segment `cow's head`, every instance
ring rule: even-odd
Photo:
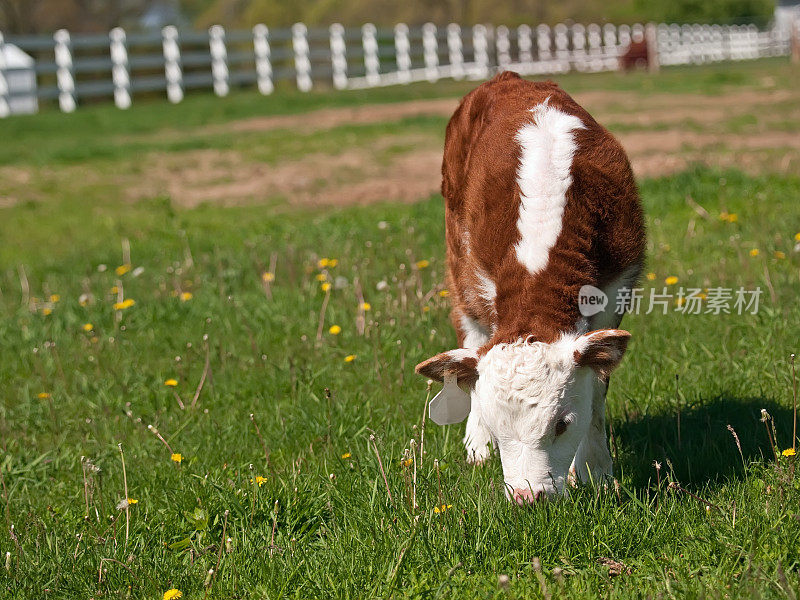
[[[545,496],[564,492],[568,471],[581,442],[588,431],[592,415],[592,398],[597,388],[605,385],[609,374],[619,363],[625,351],[630,335],[627,331],[607,329],[579,335],[566,335],[554,343],[541,343],[532,338],[492,346],[485,354],[479,356],[477,350],[457,349],[437,355],[417,365],[417,372],[432,379],[441,380],[447,372],[457,374],[460,383],[471,385],[472,411],[477,410],[483,422],[492,434],[500,453],[507,495],[521,503]]]

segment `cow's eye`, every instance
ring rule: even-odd
[[[568,425],[566,421],[560,418],[556,424],[555,431],[555,436],[557,437],[563,434],[566,430]]]

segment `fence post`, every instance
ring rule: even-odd
[[[403,23],[398,23],[394,29],[394,37],[396,60],[398,75],[398,81],[401,83],[409,83],[411,78],[410,73],[411,66],[409,37],[408,36],[409,30],[407,25]]]
[[[450,67],[450,76],[456,79],[461,79],[464,75],[464,64],[461,34],[461,27],[455,23],[450,23],[447,27],[447,34],[448,56]]]
[[[311,77],[311,66],[309,56],[309,48],[307,36],[307,28],[305,24],[301,23],[295,23],[292,27],[292,42],[294,54],[297,87],[301,91],[305,92],[311,90],[313,84]]]
[[[518,63],[529,64],[533,62],[532,49],[532,43],[531,30],[530,26],[523,24],[517,28],[518,49],[519,53],[518,59]]]
[[[211,58],[211,68],[212,72],[213,88],[216,95],[222,97],[227,96],[229,89],[229,70],[227,64],[227,52],[225,42],[225,32],[223,27],[219,25],[214,25],[209,28],[209,47]]]
[[[115,27],[109,32],[110,42],[110,56],[112,63],[112,79],[114,86],[114,101],[117,107],[121,109],[126,109],[131,106],[130,81],[128,66],[128,57],[126,43],[126,32],[120,27]]]
[[[329,40],[331,55],[332,78],[334,87],[340,90],[346,88],[348,83],[347,78],[347,68],[346,47],[344,35],[344,27],[338,23],[334,23],[329,28]]]
[[[364,62],[366,79],[368,86],[375,86],[380,84],[380,63],[378,55],[378,45],[376,36],[377,30],[373,24],[367,23],[362,26],[362,46],[364,54]]]
[[[504,25],[499,25],[495,31],[496,35],[495,42],[498,67],[502,70],[506,70],[511,63],[510,46],[509,31],[508,27]]]
[[[565,24],[559,23],[554,27],[555,37],[555,54],[559,64],[559,70],[565,71],[569,71],[571,66],[570,59],[568,28]]]
[[[162,28],[162,46],[165,64],[166,90],[169,101],[173,103],[178,103],[182,101],[184,95],[182,84],[182,68],[180,60],[180,50],[178,42],[178,31],[176,27],[171,25]]]
[[[537,37],[537,52],[539,63],[549,63],[552,59],[552,39],[551,30],[549,26],[545,24],[541,24],[536,27]]]
[[[56,74],[59,91],[59,103],[60,109],[64,112],[70,113],[74,111],[76,107],[75,90],[70,34],[65,28],[55,31],[54,38],[55,45],[54,49],[57,68]]]
[[[9,97],[10,92],[7,80],[5,76],[6,62],[4,46],[4,38],[2,33],[0,31],[0,118],[6,118],[10,113]]]
[[[438,42],[436,38],[436,26],[432,23],[425,23],[423,26],[423,48],[425,68],[425,73],[426,79],[430,82],[436,82],[439,78]]]
[[[264,95],[270,95],[274,90],[274,85],[272,79],[272,67],[270,57],[271,51],[268,39],[269,37],[269,29],[263,24],[258,24],[253,27],[253,37],[255,61],[257,78],[257,85],[260,93]]]
[[[648,72],[655,73],[660,70],[659,49],[658,40],[658,32],[656,24],[652,23],[648,23],[645,28],[644,34],[647,46],[648,54]]]
[[[488,76],[489,70],[489,59],[488,52],[487,31],[485,25],[478,24],[472,27],[473,39],[473,43],[474,61],[476,66],[475,75],[480,78],[484,78]]]

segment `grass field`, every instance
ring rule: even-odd
[[[634,336],[608,396],[618,488],[576,488],[563,500],[519,510],[504,499],[499,459],[477,469],[464,463],[463,427],[422,424],[427,382],[412,373],[415,363],[456,344],[443,293],[443,206],[438,194],[396,201],[294,203],[291,193],[255,192],[234,206],[212,196],[191,206],[158,189],[130,197],[127,188],[149,182],[159,164],[230,151],[232,171],[242,159],[276,170],[315,154],[332,158],[359,147],[381,164],[441,143],[446,116],[439,113],[302,130],[278,126],[234,135],[235,125],[264,115],[458,96],[470,85],[445,83],[346,94],[282,92],[266,100],[244,92],[224,100],[196,96],[177,108],[153,101],[124,112],[108,107],[87,107],[70,116],[52,113],[0,122],[0,391],[2,506],[0,598],[158,598],[174,587],[186,598],[513,597],[726,597],[795,598],[800,591],[800,485],[794,457],[775,456],[767,435],[774,424],[777,452],[792,447],[792,353],[799,349],[800,184],[796,146],[747,150],[752,159],[737,170],[737,149],[716,147],[698,161],[697,148],[679,147],[690,158],[667,175],[640,180],[649,229],[647,289],[761,287],[759,314],[684,315],[674,309],[629,316],[623,324]],[[751,137],[797,132],[798,73],[780,61],[668,71],[660,75],[571,75],[561,82],[572,93],[610,93],[605,109],[616,132],[669,129]],[[630,108],[665,99],[691,107],[702,95],[721,103],[732,94],[776,94],[775,107],[758,105],[712,118],[703,112],[662,125],[636,121]],[[341,185],[334,177],[314,182],[316,199]]]

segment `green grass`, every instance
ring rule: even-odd
[[[419,443],[426,382],[412,373],[415,363],[455,344],[445,299],[435,293],[444,278],[443,206],[438,195],[412,204],[317,210],[267,206],[178,208],[165,197],[129,204],[114,193],[114,173],[102,156],[88,153],[76,166],[104,176],[82,196],[61,192],[57,180],[39,189],[47,199],[0,209],[0,382],[0,471],[3,475],[1,551],[10,566],[0,565],[1,598],[158,597],[175,586],[188,598],[212,598],[447,597],[791,597],[800,584],[800,484],[791,458],[773,459],[760,409],[774,416],[779,448],[791,446],[792,388],[789,354],[797,349],[800,320],[797,296],[800,255],[794,251],[800,178],[698,169],[640,184],[649,225],[648,270],[657,276],[644,287],[661,291],[666,276],[678,276],[677,287],[761,287],[764,291],[758,315],[632,314],[624,323],[634,338],[610,389],[609,420],[615,434],[619,490],[576,489],[567,499],[526,509],[515,508],[504,500],[499,460],[477,469],[464,463],[461,426],[425,425],[424,458],[417,462],[416,510],[409,507],[411,471],[400,462],[412,438]],[[317,262],[322,256],[339,259],[328,279],[345,278],[332,290],[319,343],[315,339],[323,299]],[[147,106],[103,117],[134,130],[175,107]],[[42,133],[22,133],[5,156],[36,162],[27,145]],[[364,336],[358,334],[356,280],[370,306]],[[68,117],[52,114],[41,118],[88,124],[107,110],[100,107]],[[119,444],[124,448],[131,523],[116,506],[125,496]],[[195,407],[180,410],[177,398],[190,405],[209,356],[209,372]],[[269,299],[261,281],[274,253],[277,268]],[[118,277],[124,239],[130,241],[132,270]],[[105,129],[76,133],[88,145],[102,146]],[[136,304],[115,312],[115,285]],[[623,563],[623,574],[611,579],[605,558]],[[314,151],[325,151],[333,138],[319,134]],[[101,470],[83,477],[82,456]],[[685,200],[688,195],[710,214],[704,219]],[[389,499],[374,448],[379,451],[391,494]],[[722,211],[738,214],[735,224],[718,219]],[[668,484],[674,481],[715,508]],[[498,585],[498,575],[511,577],[507,591]],[[44,156],[68,136],[40,149]],[[155,426],[172,450],[146,427]],[[703,86],[685,74],[687,88]],[[170,459],[171,450],[183,456],[180,465]],[[742,442],[740,455],[728,424]]]

